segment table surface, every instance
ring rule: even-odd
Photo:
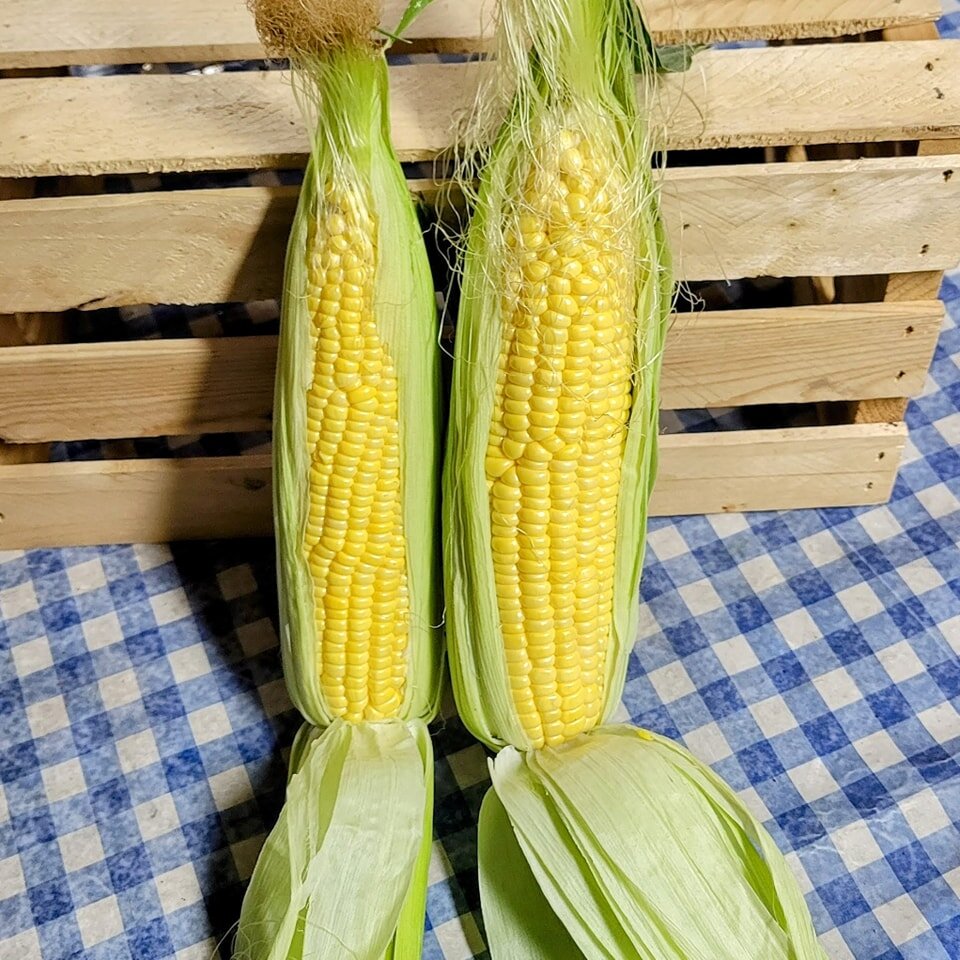
[[[622,717],[681,740],[729,781],[771,831],[798,876],[830,960],[958,960],[960,954],[960,482],[960,286],[960,276],[947,279],[943,293],[949,309],[925,392],[909,407],[910,442],[891,503],[877,508],[658,520],[651,525],[640,636],[630,660]],[[298,724],[283,685],[276,633],[272,544],[234,542],[10,552],[0,556],[0,960],[208,960],[236,920],[246,880],[282,802],[286,752]],[[437,809],[424,958],[462,960],[484,957],[475,874],[475,823],[488,782],[485,755],[450,711],[435,726]],[[124,336],[251,331],[275,322],[275,307],[258,305],[244,309],[121,311]],[[949,0],[942,30],[960,37],[960,0]],[[85,444],[61,448],[61,456],[103,455]],[[183,441],[180,453],[206,448],[207,439]],[[155,441],[137,441],[133,452],[155,453]]]

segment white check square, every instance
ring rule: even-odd
[[[106,579],[102,564],[99,558],[94,558],[85,562],[67,568],[67,576],[74,594],[80,594],[100,588],[106,585]]]
[[[126,774],[146,767],[160,760],[159,754],[155,739],[151,730],[148,729],[120,740],[116,744],[121,770]]]
[[[84,621],[81,626],[87,646],[91,651],[107,647],[123,639],[123,631],[116,613],[112,611],[99,617]]]
[[[908,680],[923,673],[926,668],[910,644],[905,640],[878,651],[876,655],[891,679],[898,683]]]
[[[192,611],[185,591],[179,587],[151,597],[150,601],[154,616],[158,625],[165,625],[179,620],[191,615]]]
[[[60,694],[53,697],[31,705],[26,708],[28,722],[33,736],[38,738],[68,727],[69,719],[64,699]]]
[[[19,677],[23,678],[53,665],[53,661],[49,643],[46,637],[39,637],[12,647],[11,654],[16,672]]]
[[[863,696],[856,683],[844,667],[840,667],[813,679],[813,684],[829,708],[834,711],[863,699]]]
[[[199,745],[216,740],[228,735],[233,731],[224,703],[216,703],[190,713],[188,717],[195,743]]]
[[[40,608],[32,581],[27,581],[21,584],[0,591],[0,617],[6,620],[10,620],[36,610]]]
[[[879,905],[874,912],[876,918],[896,947],[902,945],[929,929],[929,925],[921,912],[909,894],[905,894],[892,901]]]
[[[116,896],[111,896],[80,908],[76,912],[76,919],[84,946],[89,949],[123,932],[123,923]]]
[[[231,600],[257,592],[258,586],[249,565],[244,564],[227,569],[218,574],[217,579],[224,599]]]
[[[41,774],[48,802],[53,803],[86,791],[86,784],[82,768],[79,759],[73,758],[42,769]]]
[[[104,858],[104,853],[101,837],[96,823],[61,836],[58,841],[65,869],[69,872],[76,871],[95,863],[102,862]]]

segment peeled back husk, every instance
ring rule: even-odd
[[[325,730],[304,726],[293,755],[285,805],[262,850],[245,896],[234,949],[237,960],[321,960],[347,957],[416,960],[420,955],[431,833],[433,790],[432,751],[428,732],[420,721],[352,724],[338,721]]]
[[[494,787],[485,798],[480,825],[480,887],[491,956],[497,960],[544,960],[561,956],[568,960],[747,960],[824,960],[803,896],[778,847],[728,786],[707,767],[674,741],[635,728],[611,725],[559,747],[526,753],[507,747],[491,765]]]

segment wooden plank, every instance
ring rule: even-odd
[[[150,341],[14,348],[0,351],[0,438],[15,443],[269,430],[272,408],[276,337]],[[720,312],[681,315],[671,327],[663,375],[663,406],[672,409],[884,397],[898,388],[912,393],[922,385],[943,315],[939,303],[906,303]]]
[[[943,13],[939,0],[876,0],[866,3],[861,0],[730,0],[643,0],[642,8],[659,42],[708,42],[757,39],[798,39],[849,35],[921,21],[933,21]]]
[[[269,455],[252,455],[233,458],[97,461],[0,466],[0,549],[134,542],[165,542],[186,539],[268,536],[272,533]],[[708,513],[881,503],[888,497],[905,440],[903,426],[849,425],[833,427],[664,436],[660,475],[652,506],[654,515]]]
[[[680,435],[663,438],[660,473],[651,508],[654,515],[671,515],[792,509],[883,503],[889,498],[905,442],[905,426],[878,424]]]
[[[908,304],[854,304],[737,311],[718,311],[681,317],[671,329],[664,360],[662,388],[663,407],[670,409],[722,407],[772,403],[808,403],[846,398],[883,397],[899,389],[911,394],[922,387],[942,322],[943,310],[939,302]]]
[[[960,158],[901,158],[853,161],[687,168],[668,171],[664,185],[664,212],[680,279],[713,280],[765,275],[790,276],[904,272],[925,268],[946,269],[960,260],[960,176],[944,177],[945,170],[960,166]],[[267,299],[279,294],[284,250],[296,200],[295,188],[242,188],[0,201],[0,312],[54,311],[149,303],[202,303]]]
[[[907,397],[891,397],[857,401],[852,407],[850,418],[854,424],[896,424],[904,420],[909,401]]]
[[[847,415],[852,423],[895,423],[904,419],[908,403],[908,397],[920,392],[926,377],[927,368],[925,366],[920,383],[892,390],[880,397],[870,397],[858,400],[849,405]],[[884,298],[887,303],[894,304],[923,299],[934,302],[939,292],[942,280],[942,272],[930,271],[896,275],[889,278]],[[934,348],[939,328],[934,337]]]
[[[173,540],[267,535],[271,534],[270,456],[261,455],[232,458],[96,461],[0,466],[0,549],[130,542],[165,542]]]
[[[889,279],[884,297],[887,302],[896,303],[921,300],[933,300],[937,298],[943,281],[943,271],[924,271],[920,272],[892,275]]]
[[[160,6],[140,0],[82,0],[69,4],[52,4],[47,0],[5,0],[5,14],[0,23],[0,69],[67,65],[248,59],[264,56],[250,16],[243,4],[229,0],[168,0]],[[941,14],[937,0],[875,0],[869,5],[860,0],[714,0],[644,0],[644,10],[657,42],[798,38],[851,34],[932,19]],[[482,47],[482,37],[490,36],[490,4],[475,0],[435,0],[406,34],[418,50],[471,51]],[[388,28],[397,23],[406,0],[384,0],[384,23]]]
[[[15,177],[150,171],[259,168],[303,163],[308,141],[286,77],[277,71],[204,75],[139,75],[85,78],[67,77],[4,80],[0,89],[0,176]],[[672,149],[903,139],[939,139],[960,136],[960,43],[929,41],[874,44],[830,44],[702,52],[688,73],[663,77],[658,109],[666,122],[666,145]],[[469,107],[482,64],[420,64],[395,68],[391,71],[393,140],[402,160],[429,159],[448,147],[459,116]]]
[[[0,438],[13,442],[166,436],[202,433],[258,431],[270,428],[276,348],[276,337],[241,337],[59,345],[0,349]]]

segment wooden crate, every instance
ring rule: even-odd
[[[66,77],[64,65],[234,59],[261,55],[241,0],[170,0],[159,7],[136,0],[80,0],[65,7],[42,0],[15,0],[15,14],[0,22],[0,303],[0,548],[268,534],[271,530],[269,456],[48,462],[50,441],[256,431],[269,426],[276,338],[258,337],[71,344],[64,341],[78,310],[150,303],[207,303],[272,298],[279,293],[284,241],[297,197],[293,187],[251,187],[104,193],[104,174],[258,169],[303,164],[307,140],[288,85],[277,72]],[[665,436],[654,512],[672,514],[878,503],[889,497],[906,438],[903,398],[921,390],[943,316],[936,295],[940,274],[960,259],[960,44],[935,39],[936,0],[647,0],[648,16],[658,40],[769,39],[768,47],[702,52],[689,73],[661,81],[673,157],[664,185],[665,215],[685,282],[770,276],[798,278],[793,305],[682,314],[671,330],[664,372],[664,406],[672,409],[817,403],[818,425]],[[455,116],[467,103],[481,64],[428,64],[392,68],[394,136],[402,159],[428,159],[446,147]],[[475,51],[483,33],[479,0],[438,0],[416,27],[417,50]]]

